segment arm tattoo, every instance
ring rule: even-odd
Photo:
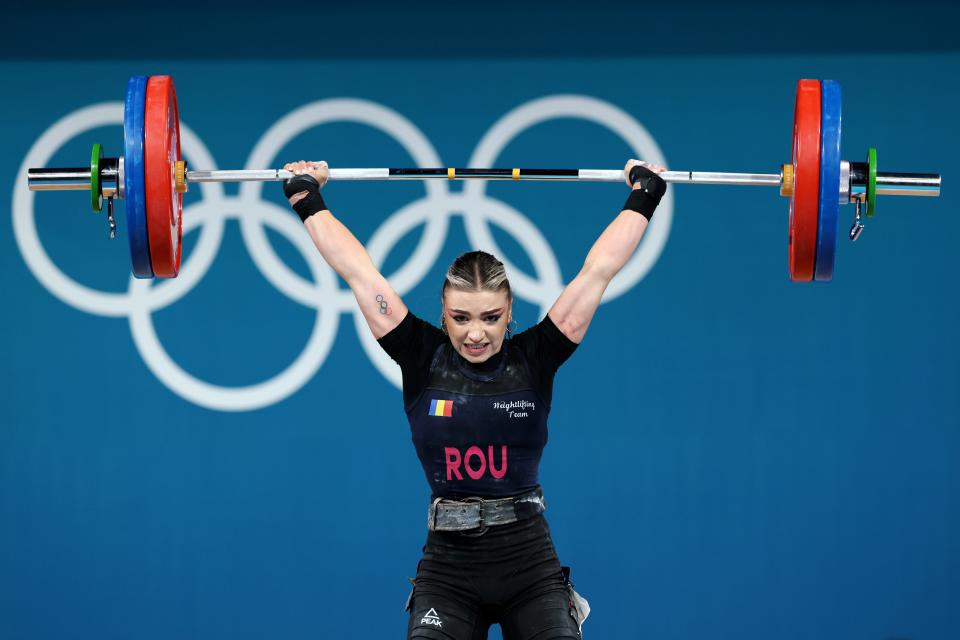
[[[379,312],[383,315],[392,315],[392,308],[389,307],[383,295],[379,294],[376,296],[376,300],[379,306]]]

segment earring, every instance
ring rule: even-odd
[[[508,322],[506,333],[507,338],[511,338],[513,334],[518,327],[518,323],[514,320],[511,317]],[[514,328],[511,328],[511,324],[514,325]]]
[[[445,317],[441,315],[440,327],[443,334],[447,335],[447,328],[445,322]]]

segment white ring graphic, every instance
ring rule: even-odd
[[[323,298],[323,291],[335,292],[336,282],[333,273],[315,250],[308,235],[303,232],[302,223],[274,203],[260,202],[253,205],[246,204],[242,214],[245,219],[254,218],[261,224],[266,224],[282,234],[307,257],[307,261],[315,280],[320,286],[314,286],[313,305],[318,312],[313,331],[303,352],[287,369],[270,380],[252,386],[228,388],[211,384],[188,374],[171,359],[160,343],[153,326],[151,310],[148,304],[152,281],[131,278],[131,294],[134,302],[130,315],[131,332],[141,354],[152,354],[144,360],[153,373],[167,386],[189,401],[208,408],[224,411],[240,411],[257,409],[274,403],[292,394],[310,380],[325,359],[335,339],[339,316],[335,310],[321,309],[319,303]],[[220,215],[211,207],[192,209],[189,220],[184,220],[184,234],[199,225],[206,223],[206,218]]]
[[[27,188],[27,168],[46,165],[57,150],[79,133],[98,127],[122,124],[123,104],[105,103],[81,108],[53,124],[30,148],[19,170],[13,193],[13,228],[18,247],[32,273],[44,287],[66,304],[91,314],[128,318],[134,342],[149,369],[161,382],[188,402],[219,411],[252,411],[281,401],[306,385],[323,364],[336,338],[340,313],[351,313],[362,347],[380,373],[397,387],[401,386],[400,370],[374,341],[350,291],[340,289],[337,278],[318,253],[300,223],[283,208],[262,199],[262,183],[243,183],[237,196],[226,196],[222,183],[201,183],[202,200],[184,210],[184,234],[200,227],[199,237],[175,280],[154,281],[131,278],[127,293],[103,292],[81,285],[59,270],[40,243],[34,216],[34,196]],[[187,373],[168,355],[155,330],[152,314],[184,297],[201,281],[216,258],[228,220],[238,220],[242,238],[257,268],[280,293],[317,312],[313,329],[300,355],[282,372],[260,383],[239,387],[217,386]],[[419,284],[430,270],[443,249],[452,215],[462,215],[470,245],[497,253],[507,266],[514,295],[538,306],[542,318],[564,287],[557,258],[539,228],[520,212],[500,200],[485,195],[485,182],[469,181],[462,193],[452,193],[445,181],[425,181],[425,196],[395,211],[375,231],[365,246],[378,269],[400,239],[419,225],[425,226],[414,251],[388,280],[401,297]],[[308,128],[332,122],[354,122],[377,128],[400,143],[419,167],[444,166],[430,142],[414,124],[388,107],[361,99],[341,98],[313,102],[288,113],[264,133],[253,149],[245,167],[256,168],[272,165],[282,148]],[[533,125],[556,118],[580,118],[608,128],[625,140],[640,159],[666,165],[663,155],[650,134],[628,114],[604,101],[586,96],[563,95],[546,97],[523,104],[503,116],[481,139],[468,166],[493,166],[501,150],[515,137]],[[606,291],[604,303],[620,295],[644,277],[660,255],[669,233],[673,207],[672,191],[667,193],[639,249]],[[265,226],[285,236],[306,259],[313,282],[299,276],[280,259],[268,241]],[[535,273],[529,275],[508,262],[494,241],[490,222],[513,236],[529,257]],[[215,170],[214,160],[200,139],[181,121],[182,152],[192,165]]]
[[[626,112],[604,101],[589,96],[571,95],[557,95],[537,99],[520,106],[503,116],[482,138],[470,160],[470,166],[492,167],[502,149],[521,132],[541,122],[559,118],[579,118],[601,125],[620,135],[633,148],[637,158],[656,164],[667,166],[665,157],[653,138],[645,128]],[[657,215],[645,233],[640,247],[606,289],[601,302],[608,302],[623,294],[644,277],[659,257],[668,237],[673,215],[673,190],[668,189],[657,209]],[[480,241],[480,246],[490,246],[499,257],[502,253],[478,216],[467,216],[466,223]],[[485,192],[486,183],[482,181],[467,182],[465,193],[480,197]],[[509,269],[511,282],[520,271],[504,262]]]

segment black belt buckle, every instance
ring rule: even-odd
[[[469,502],[478,503],[478,519],[479,523],[476,531],[471,530],[467,531],[462,531],[461,535],[468,537],[478,537],[484,535],[488,528],[484,519],[486,502],[483,498],[477,497],[469,497],[462,500],[464,502]]]

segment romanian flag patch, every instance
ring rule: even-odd
[[[441,417],[452,417],[453,401],[451,400],[442,400],[432,399],[430,404],[429,415]]]

